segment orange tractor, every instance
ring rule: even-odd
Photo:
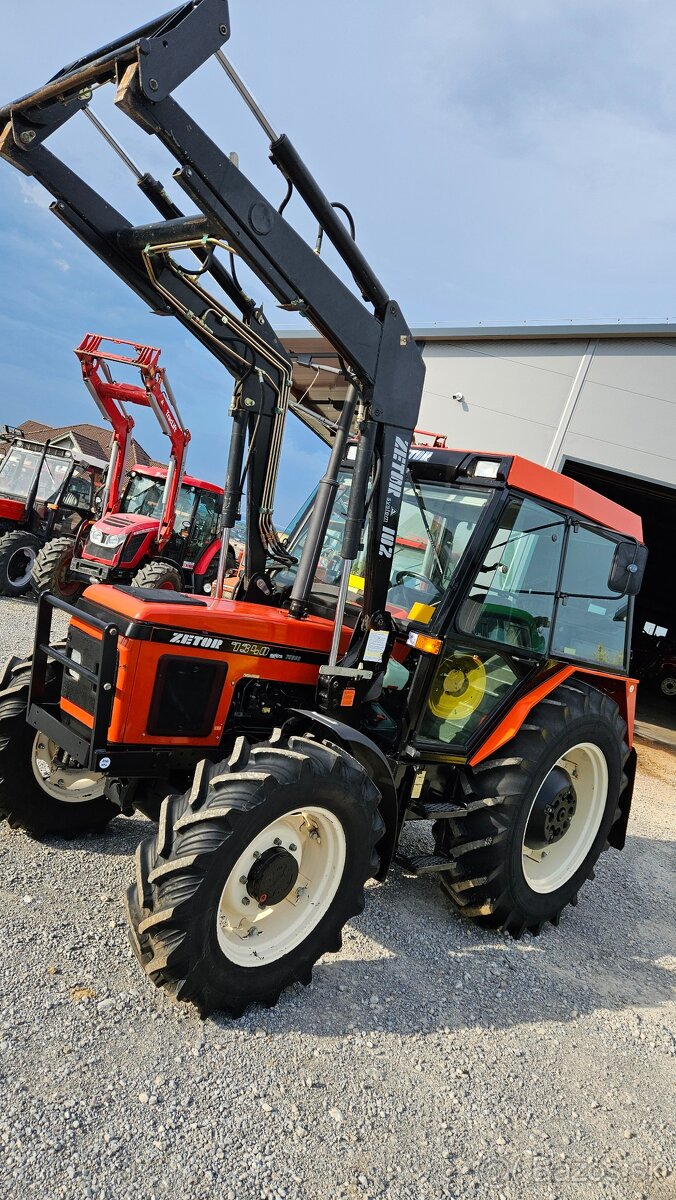
[[[636,684],[627,672],[632,613],[646,557],[639,518],[570,480],[512,455],[423,444],[414,437],[424,378],[423,358],[401,314],[286,135],[278,134],[222,51],[230,26],[226,0],[196,0],[85,58],[2,112],[1,155],[52,191],[55,213],[157,311],[173,314],[236,378],[223,512],[224,547],[246,493],[246,554],[233,599],[223,599],[224,553],[212,598],[104,585],[91,586],[75,606],[47,594],[40,599],[33,659],[8,663],[0,689],[0,812],[33,835],[101,830],[114,816],[161,802],[157,832],[139,846],[127,903],[131,941],[147,978],[180,999],[237,1016],[253,1001],[271,1006],[291,982],[308,983],[317,958],[340,947],[342,926],[363,907],[365,882],[384,879],[393,862],[439,880],[457,912],[487,927],[535,934],[578,900],[604,848],[624,846],[636,758],[631,747]],[[178,160],[174,179],[191,202],[187,217],[149,175],[137,179],[160,219],[135,226],[44,148],[45,139],[111,84],[118,108]],[[173,90],[212,53],[261,125],[288,190],[278,210],[174,100]],[[302,312],[331,342],[343,363],[346,387],[341,397],[294,386],[294,363],[233,267],[238,254],[280,305]],[[330,445],[326,470],[295,530],[282,542],[272,520],[277,467],[289,408]],[[319,223],[317,246],[305,242],[288,222],[287,204],[295,191]],[[429,823],[429,852],[407,858],[400,850],[401,829],[411,820]],[[348,287],[316,252],[330,238],[356,286]],[[50,640],[54,608],[70,616],[66,645]]]

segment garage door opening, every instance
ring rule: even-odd
[[[676,734],[676,525],[676,490],[574,461],[568,459],[561,472],[642,516],[645,543],[650,551],[642,590],[636,600],[632,645],[632,670],[641,680],[637,708],[637,718],[646,733],[650,734],[649,725]]]

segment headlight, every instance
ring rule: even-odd
[[[113,548],[123,545],[126,539],[126,534],[107,534],[93,525],[88,536],[93,544],[99,546],[107,546]]]

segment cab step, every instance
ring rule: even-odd
[[[452,818],[464,813],[464,808],[456,804],[442,801],[424,801],[416,800],[411,802],[408,808],[408,814],[416,818],[433,821]]]
[[[395,862],[404,869],[416,875],[432,874],[446,870],[453,865],[455,860],[451,856],[432,854],[410,856],[404,855],[396,855]]]

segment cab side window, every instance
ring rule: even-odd
[[[82,466],[76,466],[66,486],[63,496],[63,505],[80,508],[90,508],[92,504],[92,477]]]
[[[619,596],[608,589],[608,579],[617,540],[581,525],[575,525],[570,531],[561,588],[561,595],[555,619],[552,650],[555,654],[618,668],[624,666],[625,656],[626,630],[629,602],[627,596]]]
[[[493,539],[477,571],[467,599],[461,607],[458,619],[459,628],[465,633],[542,654],[546,653],[552,621],[565,529],[564,517],[530,500],[514,498],[508,503]]]

